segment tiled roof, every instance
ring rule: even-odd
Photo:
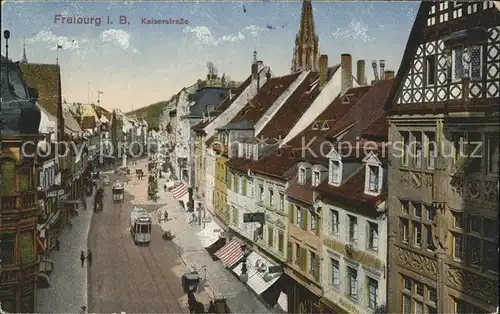
[[[233,101],[251,84],[252,78],[250,75],[237,89],[231,89],[231,92],[234,93],[231,98],[231,100],[228,96],[224,101],[224,102],[219,105],[216,109],[220,112],[224,112],[225,110],[229,108]]]
[[[57,107],[61,100],[61,95],[59,92],[60,77],[59,73],[60,69],[58,65],[52,64],[44,64],[23,63],[19,64],[24,79],[28,87],[38,89],[38,98],[37,102],[50,114],[57,117]]]
[[[301,149],[304,143],[306,144],[316,138],[316,139],[311,146],[314,151],[318,150],[320,144],[324,141],[324,137],[330,132],[346,124],[345,120],[343,118],[370,89],[372,86],[364,86],[350,89],[344,94],[348,97],[337,97],[316,119],[316,120],[307,127],[287,144],[297,149]],[[329,128],[326,130],[322,130],[322,127],[325,122]],[[316,129],[312,129],[315,125],[319,127]]]
[[[250,169],[255,172],[279,178],[283,178],[286,172],[293,167],[299,160],[300,155],[295,154],[290,148],[282,148],[271,152],[257,161],[252,162]]]
[[[199,131],[197,132],[203,131],[204,127],[208,125],[211,121],[212,120],[207,119],[207,120],[199,122],[199,123],[192,127],[192,130],[196,131],[194,132]]]
[[[63,116],[64,120],[65,128],[69,129],[72,132],[82,132],[82,130],[78,122],[69,111],[63,110]]]
[[[336,201],[346,201],[355,204],[361,204],[368,205],[373,207],[377,206],[387,198],[386,192],[378,196],[373,196],[365,194],[365,165],[363,164],[349,177],[345,179],[343,183],[338,187],[329,184],[327,179],[318,186],[316,187],[316,191],[323,197],[329,198]]]
[[[258,136],[262,136],[266,139],[284,139],[290,130],[298,121],[308,109],[320,92],[318,80],[319,76],[319,72],[310,72],[307,76],[300,86],[299,86],[281,107],[277,113],[273,117],[266,125]]]
[[[387,138],[388,136],[388,131],[389,125],[387,121],[387,119],[385,115],[383,115],[372,123],[369,127],[362,132],[363,137],[380,137]]]
[[[342,139],[342,141],[346,141],[354,143],[357,137],[361,136],[364,129],[381,117],[385,115],[384,106],[391,91],[394,81],[393,79],[389,80],[382,80],[373,85],[370,89],[343,118],[344,121],[357,121],[357,123]],[[328,134],[329,137],[334,134]]]
[[[287,195],[291,197],[307,204],[314,205],[314,188],[309,184],[299,184],[297,180],[298,179],[292,179],[294,180],[289,183],[289,185],[285,191]]]
[[[96,127],[95,118],[92,116],[83,116],[82,119],[81,124],[81,128],[84,129],[92,129]]]
[[[206,87],[201,89],[197,90],[193,97],[194,97],[195,103],[189,107],[189,112],[188,117],[202,117],[206,113],[210,106],[213,106],[212,110],[219,106],[229,94],[229,88],[218,88]]]
[[[226,125],[219,128],[216,129],[218,130],[253,130],[254,128],[254,124],[246,120],[242,120],[244,121],[233,122],[226,124]]]
[[[236,158],[231,158],[227,163],[226,161],[226,166],[232,169],[239,170],[239,171],[246,172],[250,169],[250,165],[253,163],[253,159],[240,158],[234,157]]]
[[[268,79],[260,89],[255,97],[247,103],[243,109],[232,119],[232,123],[236,122],[245,121],[245,120],[252,123],[257,123],[283,92],[297,79],[301,72],[298,72],[290,75]]]

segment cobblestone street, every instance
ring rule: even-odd
[[[40,313],[82,313],[82,306],[87,306],[87,264],[82,268],[80,262],[80,253],[82,250],[87,251],[87,242],[93,211],[93,196],[87,198],[87,210],[78,209],[78,216],[73,218],[71,222],[73,226],[71,230],[67,226],[63,228],[59,238],[61,247],[59,251],[52,251],[51,258],[55,264],[53,273],[50,276],[50,283],[51,287],[47,289],[38,289],[37,310]]]

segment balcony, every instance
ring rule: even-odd
[[[2,210],[17,209],[16,202],[17,197],[13,196],[2,196],[2,202],[1,206]]]

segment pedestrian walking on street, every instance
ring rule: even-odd
[[[92,253],[90,249],[88,249],[87,258],[89,268],[90,267],[92,263]]]
[[[164,220],[167,221],[168,221],[168,213],[165,209],[164,216]]]
[[[167,186],[168,185],[164,184],[164,192],[168,191],[167,190]]]
[[[85,257],[85,253],[82,249],[80,256],[81,264],[82,268],[84,267]]]

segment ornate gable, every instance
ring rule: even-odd
[[[484,2],[422,2],[410,35],[396,80],[395,84],[385,108],[399,111],[428,110],[445,109],[444,103],[457,107],[462,107],[463,103],[471,101],[482,105],[490,106],[499,96],[500,84],[499,80],[500,66],[498,62],[500,54],[500,21],[497,7],[490,1]]]

